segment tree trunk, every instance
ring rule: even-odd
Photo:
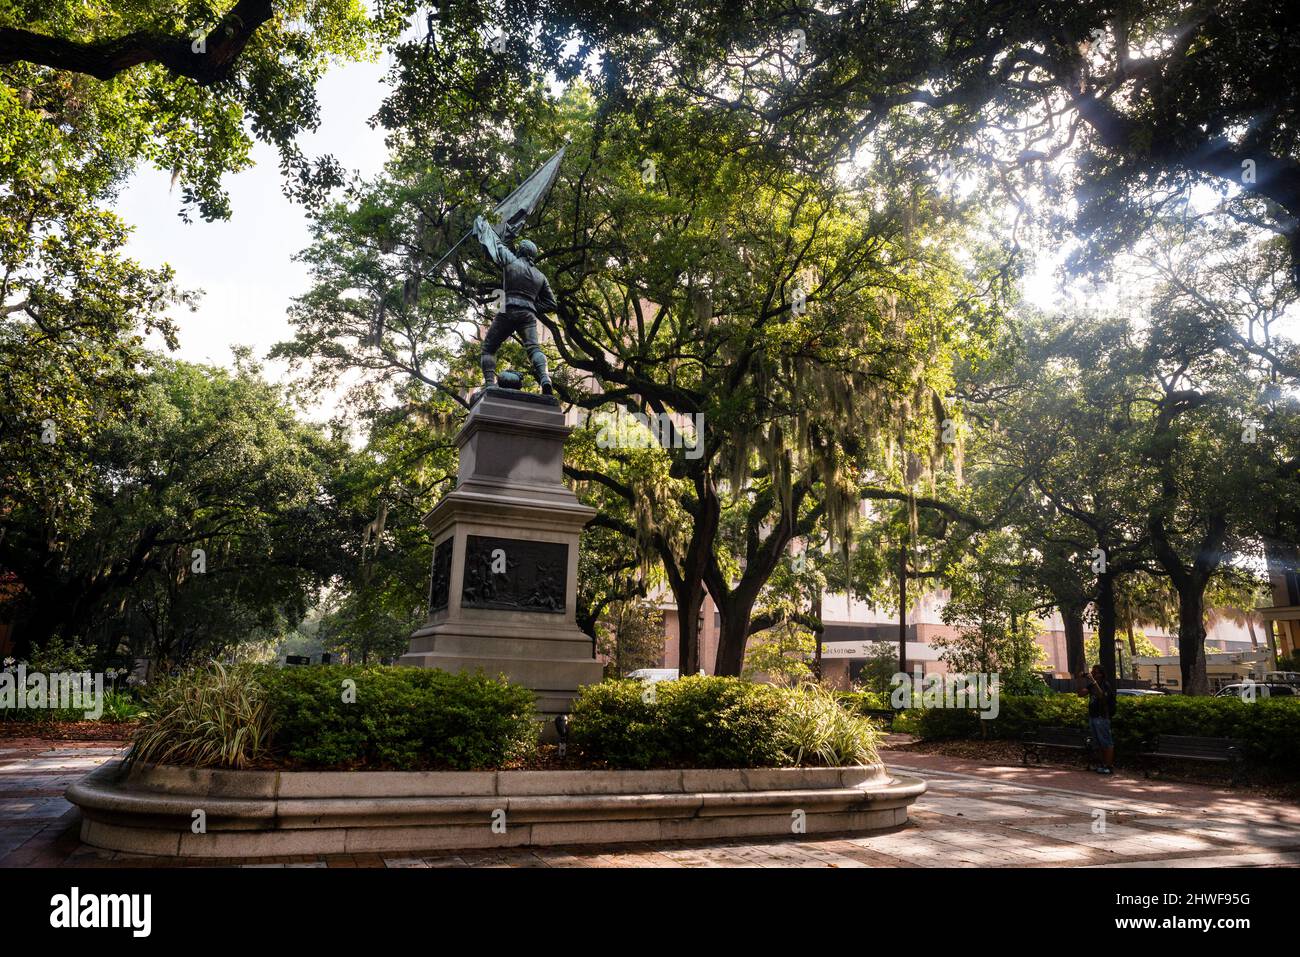
[[[794,536],[794,519],[805,490],[794,494],[789,511],[783,505],[779,517],[766,538],[758,541],[755,525],[751,530],[752,536],[747,543],[744,570],[738,583],[733,587],[729,585],[716,559],[712,554],[704,572],[709,591],[718,607],[721,624],[715,671],[716,675],[739,676],[742,670],[747,642],[752,626],[752,612],[761,592]]]
[[[685,559],[679,563],[662,535],[655,538],[678,611],[679,673],[683,676],[697,673],[701,667],[698,620],[705,596],[704,577],[712,552],[720,515],[720,503],[707,476],[696,480],[698,503],[692,529],[692,535]]]
[[[771,570],[749,565],[736,588],[726,589],[722,582],[718,567],[714,565],[709,569],[710,581],[714,586],[710,590],[718,607],[721,625],[714,674],[724,676],[741,676],[747,643],[752,625],[753,609],[763,585],[770,576]],[[777,552],[783,551],[783,544]]]
[[[695,674],[700,670],[699,617],[705,593],[702,588],[691,589],[688,596],[677,599],[678,611],[679,645],[679,673],[683,676]]]
[[[1204,592],[1209,579],[1199,576],[1188,576],[1178,589],[1179,601],[1179,652],[1183,695],[1205,695],[1209,693],[1204,646],[1206,635],[1204,623]]]
[[[1021,674],[1021,657],[1019,644],[1015,639],[1017,635],[1017,620],[1016,613],[1013,606],[1010,616],[1010,633],[1013,640],[1013,654],[1012,669],[1017,674]]]
[[[1062,618],[1065,637],[1067,660],[1067,669],[1072,677],[1087,670],[1085,647],[1083,606],[1074,604],[1060,604],[1058,608]]]
[[[1114,687],[1116,676],[1116,656],[1115,652],[1116,616],[1114,578],[1112,573],[1102,573],[1098,575],[1096,602],[1098,621],[1099,661],[1109,683]]]
[[[724,614],[720,609],[721,624],[717,654],[715,662],[715,674],[721,676],[739,676],[742,671],[752,608],[752,602],[742,611],[733,603],[728,603],[728,611]]]

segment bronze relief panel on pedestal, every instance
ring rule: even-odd
[[[462,607],[484,608],[562,614],[566,611],[565,587],[568,564],[568,544],[470,535],[467,540],[462,600]]]

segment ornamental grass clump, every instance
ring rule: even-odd
[[[779,724],[782,749],[793,764],[803,766],[813,764],[832,766],[867,765],[879,762],[877,747],[879,732],[872,722],[845,709],[834,692],[813,684],[806,684],[787,691],[787,702],[780,715]]]
[[[255,668],[248,665],[226,666],[218,663],[161,681],[147,692],[144,704],[148,716],[134,737],[127,761],[199,767],[244,768],[266,757],[271,739],[271,715],[264,687],[258,682]]]

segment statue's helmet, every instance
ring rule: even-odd
[[[538,247],[530,240],[525,239],[518,242],[516,250],[518,255],[526,259],[531,262],[535,261],[539,253]]]

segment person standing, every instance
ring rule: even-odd
[[[1082,677],[1086,683],[1077,693],[1088,696],[1088,712],[1092,737],[1100,753],[1101,763],[1093,768],[1096,772],[1109,775],[1113,773],[1114,749],[1111,721],[1116,709],[1116,694],[1100,665],[1096,665]]]

